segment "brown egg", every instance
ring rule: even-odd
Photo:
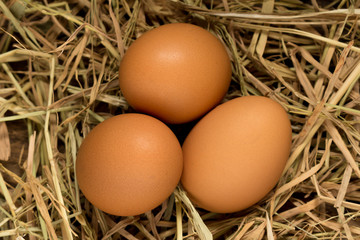
[[[230,213],[245,209],[262,199],[275,186],[279,179],[289,156],[291,144],[291,125],[286,112],[280,104],[266,97],[252,96],[247,96],[231,100],[215,108],[199,121],[187,136],[183,145],[184,167],[181,181],[191,200],[198,206],[207,210],[220,213]]]
[[[103,211],[114,215],[127,216],[140,214],[155,208],[170,196],[180,179],[183,163],[181,146],[172,131],[162,122],[150,116],[139,114],[122,114],[106,120],[95,127],[84,139],[78,152],[76,163],[76,175],[79,186],[86,198],[95,206]]]
[[[215,36],[205,29],[191,24],[181,23],[162,25],[145,33],[129,47],[120,65],[119,80],[121,90],[130,105],[138,111],[150,114],[168,123],[184,123],[199,118],[217,104],[223,97],[227,91],[231,78],[231,66],[229,57],[224,46]]]

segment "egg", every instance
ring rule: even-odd
[[[270,98],[259,96],[246,96],[230,100],[216,107],[205,116],[193,127],[183,144],[184,167],[181,182],[185,190],[195,205],[206,210],[219,213],[227,213],[236,212],[248,208],[266,196],[276,184],[280,178],[290,153],[292,138],[291,124],[286,112],[280,104]]]
[[[122,94],[128,102],[135,110],[155,116],[165,122],[175,124],[189,122],[202,116],[220,102],[227,91],[231,80],[231,63],[225,47],[217,37],[208,31],[198,26],[185,23],[172,23],[155,28],[145,33],[132,43],[126,52],[120,64],[119,73],[119,83]]]
[[[120,216],[130,216],[144,213],[158,206],[170,196],[180,180],[183,164],[182,149],[175,135],[165,124],[153,117],[136,113],[129,113],[115,116],[108,119],[97,125],[84,139],[78,151],[76,162],[76,176],[79,187],[85,196],[94,206],[107,213]]]

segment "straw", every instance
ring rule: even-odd
[[[360,168],[359,164],[360,144],[360,54],[359,1],[289,1],[285,0],[243,1],[221,0],[202,1],[194,0],[160,0],[64,1],[60,2],[48,1],[13,0],[0,2],[0,239],[6,239],[211,239],[360,239]],[[160,25],[174,22],[187,22],[204,27],[222,41],[230,57],[232,65],[232,83],[223,101],[246,95],[264,95],[280,103],[288,113],[293,135],[291,153],[279,182],[260,202],[240,212],[225,214],[212,213],[196,207],[179,185],[164,203],[149,212],[133,217],[113,216],[103,212],[89,203],[78,187],[75,171],[76,156],[83,139],[97,124],[112,116],[132,111],[118,86],[118,71],[121,60],[130,45],[142,34]]]

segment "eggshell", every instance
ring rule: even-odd
[[[76,163],[76,175],[79,186],[86,198],[94,205],[105,212],[115,215],[126,216],[141,214],[158,206],[170,196],[180,179],[183,163],[181,146],[172,131],[162,122],[150,116],[139,114],[122,114],[106,120],[95,127],[84,139],[78,152]]]
[[[184,168],[181,181],[191,200],[198,206],[207,210],[220,213],[229,213],[245,209],[262,199],[278,182],[289,156],[291,145],[291,125],[287,114],[281,105],[269,98],[256,96],[247,96],[231,100],[215,108],[199,121],[191,131],[183,143]]]
[[[227,91],[231,78],[231,65],[229,57],[223,44],[210,32],[198,26],[184,23],[174,23],[160,26],[147,32],[137,39],[128,49],[120,64],[119,77],[120,88],[124,96],[130,105],[138,111],[150,114],[168,123],[185,123],[198,118],[215,106],[223,97]]]

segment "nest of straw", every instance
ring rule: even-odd
[[[165,0],[59,1],[5,0],[0,3],[0,239],[241,239],[360,239],[360,145],[360,83],[360,56],[359,1],[343,0],[328,1],[270,0],[235,1],[229,0]],[[129,111],[129,107],[118,88],[118,67],[126,49],[139,36],[153,27],[172,22],[188,22],[204,27],[219,37],[226,45],[232,61],[232,83],[225,99],[247,95],[265,95],[281,103],[290,115],[293,132],[293,145],[285,172],[278,184],[261,202],[242,212],[230,214],[218,214],[195,209],[181,188],[177,188],[172,196],[159,207],[142,215],[130,217],[117,217],[106,214],[92,206],[84,197],[79,190],[73,171],[77,150],[84,136],[98,123],[111,116]]]

